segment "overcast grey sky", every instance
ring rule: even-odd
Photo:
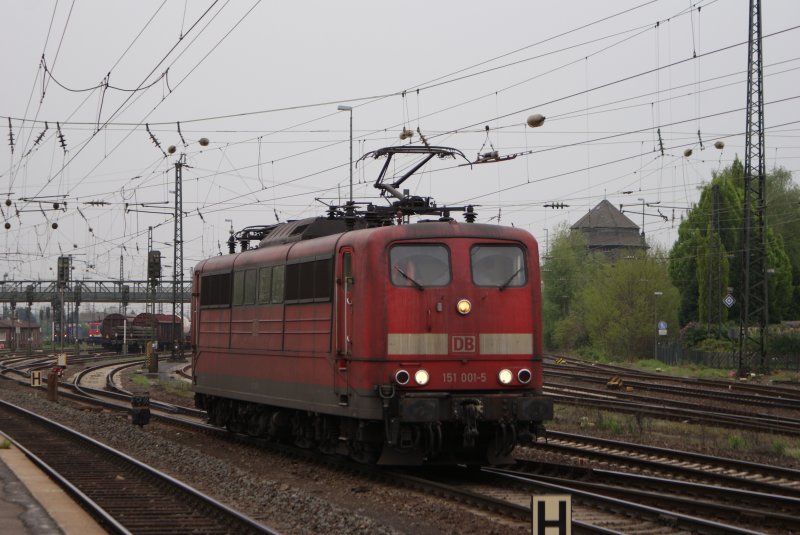
[[[148,226],[153,226],[155,247],[172,264],[174,162],[184,152],[184,232],[186,273],[198,260],[225,250],[228,229],[322,214],[325,202],[346,200],[349,174],[348,113],[337,111],[337,104],[353,105],[355,157],[384,146],[405,143],[398,136],[403,127],[422,130],[431,143],[459,148],[470,160],[491,147],[514,160],[470,167],[438,160],[407,187],[442,204],[478,204],[479,219],[526,228],[543,244],[561,222],[573,223],[603,198],[640,213],[641,198],[662,208],[646,209],[645,230],[650,243],[670,248],[682,213],[698,198],[697,187],[743,152],[748,26],[748,0],[647,0],[535,2],[341,2],[167,1],[110,2],[97,0],[23,1],[1,0],[0,123],[6,143],[0,150],[0,189],[4,223],[0,272],[15,280],[52,278],[59,254],[74,254],[77,278],[117,279],[121,252],[125,257],[126,278],[144,279]],[[798,169],[800,4],[795,0],[763,1],[767,165]],[[379,202],[372,184],[382,163],[368,160],[355,169],[355,200]],[[533,112],[547,116],[545,126],[531,130],[524,123]],[[544,207],[554,201],[570,205],[562,211]],[[163,157],[168,145],[176,145],[176,155]],[[211,141],[206,148],[196,142],[203,136]],[[640,226],[643,216],[628,214]]]

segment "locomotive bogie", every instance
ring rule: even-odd
[[[440,406],[435,399],[403,399],[396,416],[382,422],[362,418],[340,417],[303,410],[294,410],[238,400],[198,394],[197,406],[207,410],[210,423],[237,433],[291,443],[306,449],[318,449],[324,453],[347,455],[358,461],[394,465],[430,463],[503,463],[516,443],[533,441],[544,429],[527,418],[518,419],[513,413],[520,403],[508,399],[479,397],[449,399]],[[541,405],[541,400],[527,399],[531,405]],[[546,410],[540,407],[537,416],[546,416]]]

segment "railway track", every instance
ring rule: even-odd
[[[142,359],[137,359],[132,361],[119,363],[103,364],[84,369],[73,376],[72,381],[64,386],[88,397],[111,399],[129,405],[134,394],[119,386],[116,378],[119,373],[126,369],[142,365]],[[205,411],[150,399],[150,408],[158,409],[167,413],[186,415],[204,419],[206,415]],[[85,378],[97,372],[105,376],[105,386],[101,388],[93,387],[82,384]],[[107,374],[103,370],[108,370]]]
[[[614,495],[614,488],[589,487],[598,482],[584,481],[585,489],[577,489],[578,483],[570,483],[570,478],[558,476],[558,481],[545,479],[553,474],[493,474],[479,477],[486,479],[461,481],[458,485],[432,478],[404,474],[412,480],[395,480],[393,475],[365,475],[371,479],[389,477],[386,481],[393,485],[409,486],[437,496],[444,496],[451,500],[470,504],[491,514],[507,517],[509,523],[518,526],[530,521],[530,496],[532,492],[561,492],[569,488],[568,493],[580,491],[591,495],[607,494],[605,502],[591,502],[588,498],[575,502],[576,533],[674,533],[678,532],[727,533],[752,533],[746,529],[737,529],[720,522],[710,513],[697,513],[696,518],[708,514],[711,520],[699,518],[692,520],[690,515],[685,519],[673,511]],[[741,465],[727,468],[713,468],[696,458],[692,461],[697,472],[727,471],[728,485],[735,486],[732,482],[739,478],[734,474],[746,472]],[[617,443],[618,456],[628,460],[636,471],[651,470],[655,468],[643,468],[644,461],[631,461],[633,457],[646,454],[635,454],[629,449],[622,449]],[[780,479],[791,480],[795,475],[761,475],[764,485],[759,488],[766,494],[772,483],[791,486],[788,482],[781,483]],[[182,418],[174,418],[169,409],[154,407],[154,417],[185,426],[193,426]],[[523,484],[522,490],[509,491],[509,482],[500,482],[509,479],[520,478],[537,481]],[[221,434],[236,441],[263,447],[265,442],[240,436],[232,436],[222,432]],[[87,373],[96,372],[111,377],[112,366],[104,365],[83,371]],[[127,398],[121,397],[118,401],[104,402],[114,404],[118,410],[129,410]],[[568,436],[550,432],[549,438],[550,445],[555,445],[559,440],[568,441]],[[609,440],[593,447],[599,449],[612,447]],[[117,369],[125,365],[138,365],[141,361],[134,363],[113,363]],[[107,397],[108,393],[101,390],[89,395]],[[279,445],[267,444],[285,453],[290,451]],[[207,426],[198,425],[197,429],[208,432]],[[678,476],[674,474],[668,477],[690,478],[685,474]],[[612,471],[605,471],[605,477],[612,478]],[[650,493],[666,492],[650,489]],[[651,451],[650,456],[660,455]],[[124,396],[124,392],[113,395]],[[771,525],[781,520],[775,519]],[[577,456],[586,453],[573,453]]]
[[[541,452],[551,452],[583,462],[587,460],[605,465],[625,466],[632,471],[656,474],[677,479],[691,479],[709,484],[745,489],[752,491],[800,498],[800,470],[780,466],[763,464],[696,453],[560,432],[548,431],[547,441],[537,443],[535,448],[519,450],[534,456]],[[532,457],[517,460],[527,464]]]
[[[734,429],[796,437],[800,435],[800,420],[792,418],[778,417],[766,415],[729,414],[713,410],[671,407],[668,401],[662,401],[654,400],[650,402],[618,400],[607,396],[591,396],[586,392],[580,393],[575,391],[569,394],[551,393],[556,402],[566,404],[581,406],[589,406],[597,409],[653,418]]]
[[[180,533],[258,533],[275,534],[275,530],[262,525],[190,487],[158,471],[90,438],[14,405],[0,401],[0,429],[19,447],[76,499],[110,532],[117,533],[173,534]]]
[[[776,533],[791,533],[798,521],[797,512],[800,508],[800,495],[797,490],[774,484],[765,484],[759,480],[759,475],[732,477],[717,474],[707,477],[701,469],[674,469],[674,461],[664,460],[660,463],[649,461],[651,469],[645,470],[638,466],[637,474],[616,470],[583,467],[572,464],[543,463],[539,461],[518,461],[512,470],[486,470],[520,478],[549,483],[608,497],[614,497],[699,518],[709,519],[755,530]],[[624,462],[612,458],[617,463]]]
[[[790,514],[778,515],[745,509],[709,500],[710,489],[706,487],[705,499],[679,496],[668,492],[678,487],[685,491],[692,488],[691,484],[662,480],[652,477],[621,474],[613,481],[607,473],[597,475],[598,481],[587,481],[566,470],[563,474],[555,476],[535,476],[522,472],[485,467],[482,471],[486,478],[483,484],[498,489],[510,496],[517,492],[521,501],[534,494],[569,494],[572,498],[573,524],[582,532],[613,532],[629,534],[672,533],[738,534],[767,533],[786,533],[796,525],[797,518]],[[735,492],[716,490],[721,500],[731,497]],[[744,501],[747,496],[739,496]]]
[[[110,363],[106,363],[88,367],[75,373],[69,381],[60,382],[59,386],[63,394],[67,392],[73,392],[84,398],[93,398],[99,401],[104,399],[113,401],[109,407],[124,410],[129,407],[133,394],[123,389],[115,378],[119,372],[132,367],[141,366],[143,362],[141,356]],[[0,374],[4,376],[15,375],[20,383],[26,383],[30,376],[30,372],[37,369],[49,369],[54,363],[53,358],[41,359],[33,361],[23,358],[22,361],[15,361],[11,367],[7,361],[0,362]],[[172,414],[181,414],[205,419],[205,412],[192,408],[166,403],[156,400],[150,400],[150,407]],[[108,354],[89,356],[73,360],[70,364],[85,364],[108,358]],[[94,375],[102,375],[101,386],[91,386],[84,384],[84,381],[91,383],[90,378]],[[47,383],[47,377],[43,377],[43,382]]]
[[[647,382],[640,380],[631,380],[627,375],[621,375],[619,371],[617,376],[623,377],[624,385],[637,392],[656,392],[684,398],[690,398],[714,400],[726,403],[734,402],[745,403],[749,405],[783,409],[800,409],[800,389],[796,392],[769,392],[761,386],[756,389],[734,388],[735,383],[724,383],[708,381],[703,382],[685,381],[669,381],[658,383]],[[546,376],[545,385],[560,388],[567,388],[571,385],[552,380],[553,376],[571,380],[577,379],[585,383],[606,385],[610,376],[591,375],[585,372],[558,371],[548,370]]]
[[[437,470],[427,469],[410,472],[386,472],[381,476],[389,482],[465,503],[471,506],[506,516],[511,520],[529,520],[531,516],[530,503],[533,495],[566,494],[572,496],[572,528],[574,533],[599,534],[673,534],[677,533],[736,534],[754,534],[762,531],[736,525],[658,505],[656,496],[651,494],[651,503],[644,503],[644,491],[627,490],[623,487],[602,486],[590,487],[567,477],[532,476],[528,473],[484,467],[478,471],[464,468],[446,468]],[[695,505],[693,511],[702,515],[708,515],[716,508],[712,505],[704,509]]]
[[[40,353],[32,356],[12,354],[0,356],[0,375],[14,374],[20,376],[29,377],[32,371],[42,370],[46,370],[50,369],[57,364],[58,359],[58,355],[54,353]],[[104,351],[75,352],[67,353],[67,360],[70,365],[80,364],[84,364],[115,357],[115,353]]]
[[[243,436],[232,436],[225,433],[213,433],[245,444],[254,445],[260,448],[267,447],[285,454],[307,458],[309,462],[320,462],[358,473],[371,479],[379,478],[388,484],[414,488],[421,491],[458,502],[505,517],[508,522],[518,526],[530,521],[530,490],[516,491],[513,497],[509,496],[508,485],[491,486],[469,483],[454,485],[435,480],[386,471],[376,467],[355,466],[336,458],[323,457],[289,447]],[[676,520],[672,519],[665,525],[664,516],[666,512],[618,499],[576,504],[574,526],[577,533],[673,533]],[[193,428],[208,433],[208,427],[202,424],[190,422],[156,410],[153,416],[166,423]],[[80,372],[88,374],[95,370],[105,369],[107,376],[111,376],[110,370],[126,366],[132,363],[117,363],[114,367],[100,366]],[[125,410],[124,401],[116,403],[118,410]],[[92,390],[91,395],[109,394]],[[79,374],[75,381],[81,383]],[[538,492],[543,492],[540,484]]]
[[[545,356],[545,377],[565,376],[578,377],[591,382],[606,382],[611,376],[620,376],[625,380],[625,384],[641,389],[663,390],[663,386],[677,387],[677,392],[694,397],[715,397],[716,393],[738,394],[743,399],[751,400],[755,403],[763,401],[766,406],[781,401],[788,401],[794,406],[800,399],[800,383],[785,381],[772,381],[768,385],[733,379],[727,380],[680,377],[617,366],[583,361],[579,359],[571,359],[559,365],[555,356]],[[640,381],[631,383],[632,378]]]

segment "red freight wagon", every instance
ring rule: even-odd
[[[123,343],[123,337],[127,336],[127,339],[130,339],[130,330],[134,317],[132,316],[126,316],[117,313],[113,313],[105,316],[102,321],[100,329],[102,338],[102,345],[106,348],[121,351]]]
[[[163,314],[145,313],[137,314],[130,327],[129,338],[132,344],[140,349],[144,349],[146,344],[155,342],[159,351],[172,348],[174,344],[183,344],[183,324],[182,319],[178,316]],[[176,331],[173,336],[173,329]]]

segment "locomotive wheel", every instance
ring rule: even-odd
[[[490,465],[497,466],[514,464],[515,462],[511,454],[515,446],[515,439],[516,435],[513,427],[506,427],[503,432],[499,431],[486,445],[486,460]]]
[[[251,418],[250,424],[248,430],[248,434],[255,437],[266,434],[267,430],[268,430],[271,416],[269,412],[265,410],[262,410]]]
[[[318,450],[323,453],[329,455],[340,453],[339,426],[337,421],[332,418],[323,417],[315,422],[317,435],[320,439],[318,445]]]
[[[374,464],[378,461],[380,454],[380,447],[370,443],[352,440],[348,444],[348,454],[351,459],[357,462],[365,464]]]
[[[293,441],[296,446],[305,449],[313,449],[317,447],[317,442],[314,438],[313,417],[298,412],[293,415],[292,422],[292,429]]]

